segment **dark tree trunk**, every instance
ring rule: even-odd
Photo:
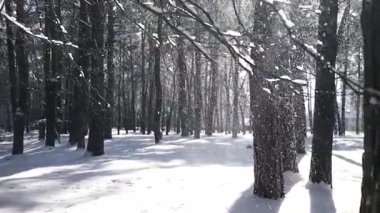
[[[104,153],[104,125],[103,127],[104,119],[104,82],[103,59],[103,51],[104,40],[103,36],[104,32],[104,10],[105,4],[104,0],[99,0],[95,1],[91,1],[92,5],[90,7],[90,18],[92,26],[91,29],[93,45],[92,46],[93,49],[91,57],[91,99],[92,97],[91,111],[89,136],[87,150],[89,152],[94,156],[103,155]]]
[[[115,41],[114,24],[115,20],[113,6],[114,8],[114,4],[113,2],[109,2],[107,7],[108,13],[107,32],[108,30],[107,45],[107,66],[108,82],[106,93],[106,102],[107,100],[106,106],[105,127],[104,138],[107,139],[111,139],[112,137],[113,118],[114,104],[114,86],[115,82],[114,75],[114,65],[113,61],[114,53],[114,39]]]
[[[254,142],[254,189],[254,194],[261,197],[275,199],[280,198],[284,196],[284,185],[282,169],[281,152],[281,144],[278,139],[277,121],[278,111],[275,101],[276,97],[269,93],[268,89],[263,89],[270,87],[269,83],[265,80],[266,76],[259,75],[257,71],[250,75],[250,85],[251,111],[254,118],[253,130]],[[266,55],[265,52],[269,46],[269,40],[272,35],[271,29],[267,26],[271,26],[271,21],[270,16],[271,10],[269,6],[261,0],[256,2],[254,22],[255,37],[255,43],[258,48],[252,49],[251,56],[256,65],[251,68],[255,71],[262,70],[266,68],[265,58],[274,56]],[[260,51],[261,47],[265,51]]]
[[[305,110],[305,104],[303,90],[301,85],[296,85],[295,87],[294,106],[293,104],[294,109],[295,125],[296,148],[298,154],[304,154],[306,153],[305,142],[305,138],[307,135],[306,115]]]
[[[162,133],[160,129],[161,114],[162,104],[162,95],[161,74],[160,64],[161,60],[161,55],[162,33],[162,22],[163,22],[161,17],[159,17],[158,20],[157,27],[158,43],[154,49],[154,57],[155,61],[154,66],[154,71],[155,93],[155,100],[154,121],[154,128],[155,144],[159,143],[162,137]],[[161,6],[162,8],[162,3]]]
[[[205,132],[206,136],[211,136],[214,130],[214,120],[215,108],[217,105],[217,84],[218,66],[218,62],[217,64],[218,58],[218,48],[217,46],[212,48],[212,56],[214,60],[214,61],[211,62],[211,66],[210,83],[209,100],[207,104],[205,116]]]
[[[21,28],[17,28],[15,46],[16,59],[16,63],[18,68],[19,80],[19,87],[18,101],[16,110],[14,118],[14,133],[12,154],[14,155],[23,153],[24,143],[23,145],[23,140],[25,124],[25,119],[27,108],[27,102],[29,94],[28,91],[28,79],[29,75],[28,60],[28,56],[26,52],[26,40],[24,32]],[[25,23],[25,0],[18,0],[16,7],[17,21],[21,23]]]
[[[144,134],[146,133],[146,116],[147,118],[146,109],[146,101],[147,97],[146,84],[145,65],[145,32],[142,32],[141,35],[141,89],[142,87],[141,96],[141,115],[140,119],[141,133]]]
[[[136,92],[136,88],[135,73],[133,61],[133,46],[130,51],[130,58],[129,56],[130,62],[131,80],[131,94],[130,113],[130,124],[127,126],[130,126],[131,130],[133,130],[133,132],[136,132]],[[130,42],[132,46],[132,41],[130,38]]]
[[[154,41],[155,40],[149,39],[149,52],[150,50],[149,57],[148,67],[149,75],[149,94],[147,118],[147,134],[151,134],[151,132],[154,128],[153,129],[154,110],[154,99],[155,95],[154,78],[154,69],[153,71],[154,62],[153,57],[155,49],[154,46]]]
[[[77,149],[85,149],[85,136],[87,132],[88,118],[88,103],[89,105],[88,96],[89,95],[88,86],[89,82],[88,81],[89,76],[90,60],[89,52],[90,44],[90,34],[91,36],[90,28],[86,25],[89,25],[88,6],[85,0],[80,1],[79,15],[80,23],[79,21],[78,40],[78,44],[79,48],[77,51],[77,59],[76,59],[78,66],[74,70],[73,74],[75,79],[74,83],[74,87],[73,108],[71,113],[70,142],[73,145],[77,144]]]
[[[379,104],[380,99],[378,95],[374,96],[366,92],[364,95],[363,109],[364,115],[364,130],[365,134],[364,141],[363,170],[362,193],[362,197],[360,211],[362,213],[375,213],[380,212],[380,128],[380,109]],[[380,65],[380,1],[371,0],[369,1],[363,1],[362,21],[364,40],[364,58],[365,64],[364,68],[365,86],[364,84],[365,89],[378,92],[380,91],[380,74],[379,76]]]
[[[45,142],[46,146],[55,146],[55,140],[58,139],[57,118],[58,98],[57,93],[59,89],[59,78],[58,78],[62,68],[60,63],[61,57],[60,51],[57,46],[55,46],[49,43],[45,43],[44,54],[44,61],[45,83],[45,99],[46,107],[45,105],[46,127],[46,140]],[[45,0],[45,32],[46,36],[50,39],[57,40],[61,40],[60,30],[58,25],[60,9],[60,1],[52,0]]]
[[[227,65],[227,59],[225,62],[225,70],[226,70],[224,82],[225,88],[225,111],[226,116],[225,125],[225,134],[231,134],[231,104],[230,97],[231,77],[231,73],[233,73],[233,66],[234,60],[232,56],[229,69]]]
[[[201,124],[202,118],[202,110],[203,106],[202,95],[202,90],[201,71],[201,55],[199,51],[195,51],[195,77],[194,81],[195,91],[195,97],[194,95],[195,101],[194,121],[194,128],[195,126],[194,133],[194,138],[199,139],[201,130],[202,122]]]
[[[332,164],[331,158],[332,154],[333,130],[334,126],[334,102],[336,101],[335,86],[335,74],[331,72],[329,66],[334,67],[337,53],[337,39],[336,34],[337,26],[338,0],[321,0],[320,5],[321,13],[319,17],[319,23],[318,38],[323,44],[318,46],[318,51],[328,64],[328,65],[323,61],[317,60],[316,83],[315,90],[314,124],[312,144],[312,156],[310,174],[310,180],[314,183],[319,183],[323,182],[332,186],[332,172],[331,168]]]
[[[186,138],[189,134],[188,127],[188,116],[186,108],[188,103],[187,103],[186,82],[187,72],[185,55],[184,48],[184,40],[183,36],[180,36],[178,40],[178,56],[177,60],[178,76],[179,91],[178,100],[178,111],[181,124],[181,136]]]
[[[239,127],[239,121],[238,117],[239,103],[239,68],[238,61],[235,61],[233,71],[233,95],[233,100],[232,127],[232,138],[237,138],[238,131]]]
[[[15,49],[13,41],[14,38],[12,29],[12,25],[10,21],[6,20],[7,45],[8,55],[9,76],[10,86],[10,97],[12,117],[12,122],[14,126],[15,119],[15,115],[17,107],[17,101],[18,97],[17,90],[17,80],[15,58]],[[8,15],[12,15],[11,4],[11,0],[6,0],[5,2],[5,6],[6,12]]]
[[[346,109],[346,90],[347,86],[345,82],[346,81],[342,81],[342,85],[341,104],[341,127],[339,133],[340,136],[344,136],[345,135],[346,123],[345,113]],[[348,49],[349,47],[348,42],[347,40],[344,46],[345,46],[345,50],[344,67],[343,78],[347,78],[348,72],[349,61],[348,56]]]
[[[361,95],[359,94],[357,94],[356,107],[356,120],[355,124],[356,134],[360,134],[360,113]],[[359,47],[359,53],[357,59],[358,59],[357,61],[358,65],[357,69],[358,78],[358,82],[361,82],[361,53],[360,48],[362,47]]]
[[[175,106],[174,101],[176,93],[176,72],[174,72],[173,77],[173,88],[171,102],[170,110],[168,115],[166,119],[166,135],[168,135],[170,131],[172,118],[173,112]]]

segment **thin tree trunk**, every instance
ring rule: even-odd
[[[146,101],[147,97],[146,84],[145,65],[145,34],[144,30],[141,34],[141,87],[142,89],[141,94],[141,115],[140,120],[141,132],[142,134],[146,134],[146,116],[147,118],[146,110]]]
[[[359,94],[357,94],[356,107],[356,125],[355,123],[356,129],[356,134],[360,134],[360,113],[361,95]],[[359,47],[359,51],[357,59],[358,66],[357,70],[358,74],[358,82],[361,82],[361,53],[360,48],[362,47]]]
[[[202,93],[201,69],[202,64],[201,63],[201,55],[199,51],[196,51],[195,54],[195,97],[194,95],[195,101],[194,124],[195,129],[194,134],[194,138],[199,139],[202,125],[202,110],[203,106]]]
[[[160,129],[161,114],[162,104],[162,95],[161,74],[160,64],[161,60],[161,55],[162,33],[162,26],[163,22],[161,16],[160,18],[159,16],[157,25],[158,45],[155,47],[154,52],[154,56],[155,60],[154,67],[154,71],[155,93],[155,100],[154,121],[154,130],[155,142],[157,145],[160,141],[162,137],[162,133]],[[163,7],[162,1],[161,3],[161,7]]]
[[[345,113],[346,109],[346,90],[347,86],[345,82],[346,81],[342,81],[342,85],[341,104],[341,127],[339,133],[340,136],[344,136],[345,135],[346,123]],[[343,78],[347,78],[349,62],[348,55],[348,42],[347,40],[344,46],[345,46],[345,50],[344,67]]]
[[[188,127],[188,116],[186,108],[187,104],[186,82],[187,69],[186,66],[186,61],[184,49],[184,37],[180,36],[178,40],[178,56],[177,60],[178,76],[179,91],[178,100],[178,111],[181,124],[181,136],[186,138],[189,134]]]
[[[113,6],[114,8],[114,4],[113,2],[109,2],[107,7],[108,13],[107,32],[108,30],[107,45],[107,70],[108,78],[106,94],[106,100],[107,102],[105,108],[106,106],[105,127],[104,138],[107,139],[111,139],[112,137],[113,118],[114,104],[114,86],[115,82],[114,75],[114,65],[113,61],[114,53],[114,39],[115,41],[114,24],[115,20]]]
[[[239,66],[237,61],[234,61],[233,78],[233,104],[232,123],[232,138],[237,138],[238,131],[239,127],[239,123],[238,114],[239,106],[238,108],[239,102],[239,79]]]
[[[212,54],[214,61],[211,62],[210,87],[209,95],[209,99],[207,105],[205,119],[205,132],[206,136],[211,136],[215,128],[214,123],[215,107],[217,103],[217,86],[218,64],[217,62],[218,58],[218,48],[217,46],[212,48]]]

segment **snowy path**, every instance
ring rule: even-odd
[[[338,139],[334,146],[333,167],[334,191],[319,185],[311,187],[307,184],[310,160],[309,153],[300,159],[300,174],[286,174],[286,199],[272,201],[258,198],[252,195],[253,171],[251,150],[245,147],[253,141],[249,135],[233,140],[229,136],[219,135],[209,138],[203,137],[199,140],[172,135],[165,137],[162,145],[153,145],[152,136],[130,134],[116,137],[111,141],[106,141],[106,155],[96,158],[83,156],[83,152],[61,145],[54,149],[45,149],[42,144],[30,137],[26,145],[26,154],[22,156],[9,156],[10,142],[0,142],[0,213],[15,212],[126,212],[130,213],[147,212],[157,212],[168,213],[172,212],[209,213],[229,212],[236,213],[298,212],[303,213],[358,212],[360,199],[362,138],[351,135],[346,138]]]

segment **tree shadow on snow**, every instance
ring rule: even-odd
[[[282,203],[286,199],[286,195],[292,188],[292,187],[303,179],[299,173],[285,172],[284,175],[285,198],[280,199],[274,200],[261,198],[253,194],[253,185],[243,192],[239,198],[235,202],[232,206],[229,211],[231,213],[251,213],[255,212],[260,213],[277,213],[280,211]],[[304,156],[300,156],[298,160],[299,162]]]
[[[321,184],[313,184],[309,182],[310,183],[307,183],[306,187],[309,191],[310,199],[310,213],[335,213],[336,211],[335,205],[332,194],[332,190],[329,186]]]

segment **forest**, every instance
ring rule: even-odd
[[[263,212],[307,212],[316,213],[345,212],[380,213],[380,1],[372,0],[49,0],[0,0],[0,212],[153,212],[230,212],[234,213]]]

